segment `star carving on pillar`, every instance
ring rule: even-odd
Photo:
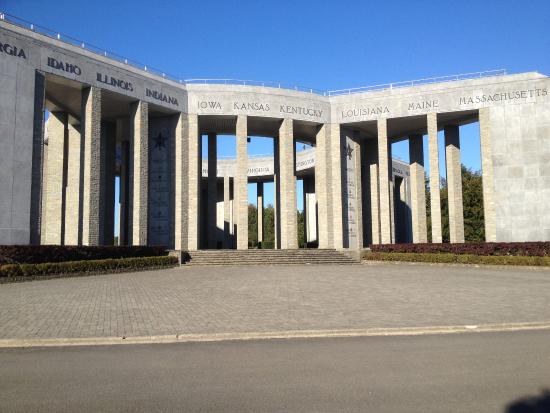
[[[167,138],[162,136],[162,135],[160,132],[157,137],[152,139],[155,141],[155,148],[162,148],[166,147],[166,142]]]
[[[350,161],[352,158],[353,151],[354,149],[349,145],[351,144],[347,143],[346,151],[346,155]]]

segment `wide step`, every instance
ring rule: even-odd
[[[190,252],[187,261],[184,260],[183,264],[188,265],[292,265],[333,264],[345,265],[358,264],[359,261],[344,253],[331,249],[298,249],[294,250],[203,250]]]

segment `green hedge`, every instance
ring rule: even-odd
[[[0,245],[0,265],[5,264],[28,264],[51,263],[74,261],[116,259],[143,257],[164,256],[168,255],[168,251],[166,247],[158,246],[72,246],[50,245]]]
[[[432,253],[418,253],[378,252],[364,252],[362,256],[363,260],[376,261],[399,261],[412,262],[435,263],[449,263],[472,264],[503,265],[550,266],[550,257],[532,256],[484,256],[468,254]]]
[[[95,273],[108,271],[133,270],[171,266],[178,264],[178,258],[173,256],[162,256],[158,257],[145,257],[114,259],[60,262],[54,263],[24,264],[8,264],[0,266],[0,278],[27,277],[32,277],[59,274],[84,273]]]

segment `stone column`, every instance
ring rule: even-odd
[[[485,226],[485,242],[496,242],[496,219],[495,212],[494,189],[493,167],[492,156],[492,142],[490,118],[490,108],[479,108],[479,115],[480,138],[481,154],[482,179],[483,193],[484,220]]]
[[[114,220],[115,186],[116,138],[116,124],[109,122],[104,122],[102,126],[102,160],[103,166],[102,171],[103,209],[103,219],[104,223],[103,236],[101,242],[102,245],[113,245],[114,241]]]
[[[83,144],[83,167],[82,186],[83,196],[82,205],[83,209],[82,218],[82,245],[99,245],[102,238],[102,223],[101,168],[102,164],[101,159],[101,110],[102,94],[101,89],[95,87],[91,87],[83,90],[82,105],[82,117],[81,121]]]
[[[68,117],[66,112],[52,112],[46,123],[46,128],[47,144],[46,149],[48,162],[45,164],[44,173],[44,188],[43,192],[44,202],[44,208],[42,212],[42,244],[47,244],[62,245],[64,242],[64,233],[65,185],[65,145],[68,133]]]
[[[238,114],[236,128],[236,174],[234,179],[235,197],[236,201],[237,241],[237,249],[248,249],[248,176],[247,178],[248,167],[247,138],[248,140],[247,123],[247,116]]]
[[[148,103],[143,101],[139,101],[131,104],[130,169],[130,183],[131,223],[131,239],[132,245],[147,245],[148,241],[147,237],[148,223],[148,196],[149,164],[149,147],[148,124]]]
[[[180,251],[188,249],[188,210],[189,206],[188,199],[188,179],[189,160],[188,156],[189,144],[189,135],[187,114],[179,113],[176,117],[176,122],[174,142],[175,150],[174,160],[175,164],[175,171],[174,175],[175,183],[174,187],[175,193],[175,206],[174,213],[175,217],[174,226],[175,235],[174,240],[174,249]]]
[[[362,172],[361,168],[362,162],[362,157],[361,142],[360,144],[358,133],[356,133],[354,142],[355,160],[355,169],[356,177],[355,175],[356,185],[356,208],[357,230],[357,248],[362,250],[363,246],[363,198],[362,190],[363,192],[362,183]]]
[[[217,209],[217,137],[215,133],[208,133],[208,161],[207,194],[207,237],[208,247],[212,249],[216,248],[217,242],[217,227],[216,223]]]
[[[315,177],[304,177],[303,182],[304,227],[304,240],[308,243],[318,241],[318,220],[317,213],[318,215],[315,188]]]
[[[257,182],[257,220],[258,242],[260,246],[263,241],[264,229],[264,182]]]
[[[381,242],[380,226],[379,199],[379,178],[377,158],[377,154],[378,148],[377,141],[373,142],[372,153],[369,157],[369,161],[370,194],[371,198],[370,202],[372,237],[371,244],[380,244]]]
[[[318,238],[319,248],[329,248],[332,244],[332,232],[330,200],[331,199],[330,186],[330,127],[324,123],[320,128],[316,136],[315,159],[315,192],[318,203],[317,209],[318,211]]]
[[[343,212],[342,179],[342,160],[341,141],[342,141],[340,124],[330,124],[330,148],[331,170],[331,176],[332,194],[331,199],[332,209],[333,241],[333,247],[337,249],[343,249]]]
[[[280,203],[281,249],[298,249],[297,230],[296,177],[295,174],[295,148],[293,130],[293,121],[290,119],[283,119],[279,129],[279,160],[280,182]]]
[[[441,211],[440,188],[439,158],[438,137],[437,113],[431,113],[427,115],[427,124],[429,144],[430,183],[429,181],[430,191],[430,207],[431,213],[432,243],[442,243],[442,237]]]
[[[129,231],[129,187],[129,141],[121,141],[120,144],[121,164],[120,173],[120,190],[119,194],[120,204],[119,231],[119,245],[124,246],[129,245],[128,231]]]
[[[67,146],[67,169],[66,194],[65,200],[66,204],[65,211],[65,245],[78,245],[81,243],[80,222],[80,213],[81,209],[80,200],[80,182],[81,160],[81,137],[79,128],[70,122],[68,123]]]
[[[231,227],[232,223],[231,214],[231,206],[230,197],[231,193],[230,188],[230,177],[225,175],[223,179],[224,197],[224,244],[224,248],[228,249],[232,247],[231,242]]]
[[[427,243],[427,225],[426,210],[425,187],[424,153],[423,148],[423,139],[422,135],[410,135],[409,140],[410,175],[411,197],[412,236],[413,243]]]
[[[391,176],[390,166],[391,152],[387,134],[387,119],[379,119],[377,122],[378,136],[378,146],[379,202],[381,244],[388,244],[392,242],[392,234],[391,217],[392,213],[391,208],[390,192],[391,186],[390,182]]]
[[[459,133],[459,127],[456,125],[450,125],[444,127],[446,152],[446,165],[448,192],[449,223],[450,243],[464,243],[464,225],[463,208],[462,191],[461,168],[460,152]]]
[[[280,215],[281,209],[280,200],[281,202],[280,194],[281,190],[280,183],[280,168],[279,143],[279,139],[277,136],[274,140],[274,206],[274,249],[281,249],[281,217]]]
[[[200,187],[202,171],[201,146],[201,137],[199,133],[198,115],[188,114],[188,126],[187,130],[188,134],[188,151],[187,155],[188,169],[188,212],[187,216],[188,228],[188,250],[198,250],[199,246],[200,198]]]

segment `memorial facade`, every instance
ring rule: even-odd
[[[460,126],[479,121],[486,241],[550,241],[550,79],[540,73],[490,74],[414,84],[321,93],[257,85],[178,81],[89,50],[85,44],[72,44],[11,23],[0,16],[0,244],[110,245],[114,239],[115,177],[119,182],[119,238],[121,245],[164,245],[181,251],[205,248],[248,248],[248,184],[257,183],[259,240],[263,223],[264,183],[274,182],[275,248],[298,248],[296,180],[303,180],[305,240],[322,248],[360,248],[376,243],[427,242],[429,217],[432,242],[442,242],[439,157],[444,156],[447,182],[450,242],[464,242],[461,176]],[[273,137],[273,156],[262,158],[248,157],[248,136]],[[235,135],[236,159],[217,159],[218,135]],[[391,158],[391,143],[409,140],[410,165]],[[202,160],[202,136],[208,139],[208,159]],[[438,132],[444,133],[445,153],[439,153]],[[296,142],[308,144],[312,149],[296,153]],[[429,200],[425,186],[425,171],[429,164]],[[428,136],[427,157],[424,153],[423,135]]]

